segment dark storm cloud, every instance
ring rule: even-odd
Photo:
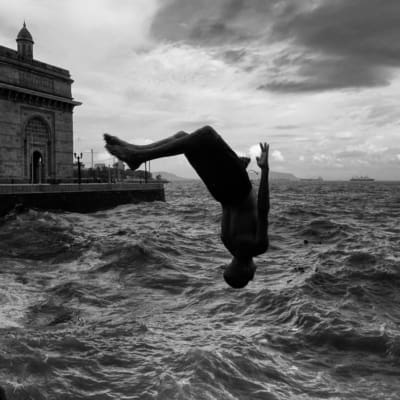
[[[396,0],[325,0],[320,6],[306,12],[296,13],[281,19],[274,24],[273,35],[276,39],[284,39],[291,38],[297,43],[312,49],[328,54],[360,59],[379,65],[400,65],[400,43],[398,39],[400,34],[400,2]]]
[[[264,81],[259,84],[260,89],[287,92],[318,91],[336,89],[370,87],[386,85],[391,81],[392,69],[400,66],[400,0],[323,0],[319,1],[307,0],[301,2],[292,0],[171,0],[157,13],[152,26],[152,33],[156,38],[174,41],[180,41],[203,46],[222,46],[221,56],[228,62],[237,64],[249,71],[265,66]],[[271,67],[267,59],[254,58],[255,65],[251,66],[243,62],[244,54],[249,43],[264,48],[277,43],[285,44],[290,55],[286,59],[280,54]],[[291,68],[291,75],[286,69]]]
[[[305,12],[289,15],[275,22],[272,34],[273,40],[291,40],[298,46],[308,53],[320,54],[320,58],[307,61],[298,64],[298,75],[301,80],[278,80],[264,84],[261,88],[283,91],[311,91],[355,87],[365,87],[380,86],[388,84],[392,73],[390,67],[398,67],[400,63],[400,43],[398,39],[400,35],[400,2],[396,0],[332,0],[323,2],[320,6]]]
[[[155,17],[151,29],[153,35],[157,38],[163,40],[181,41],[208,46],[218,44],[238,43],[252,39],[257,39],[267,26],[267,18],[277,1],[277,0],[175,0],[170,0],[161,8]]]
[[[246,54],[246,50],[244,49],[241,49],[237,50],[228,50],[224,52],[223,53],[222,55],[223,57],[226,61],[231,63],[235,63],[239,62],[245,58]]]
[[[258,88],[263,89],[284,92],[315,91],[321,91],[335,89],[343,89],[347,88],[383,86],[389,84],[390,72],[375,66],[364,65],[360,60],[328,59],[321,59],[302,63],[298,69],[298,79],[294,80],[286,80],[281,77],[275,80],[272,80]]]

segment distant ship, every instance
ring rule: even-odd
[[[322,177],[318,177],[316,178],[302,178],[299,180],[304,181],[323,181],[323,178]]]
[[[360,177],[355,176],[357,177],[353,177],[349,180],[352,181],[364,182],[369,181],[375,181],[375,179],[365,176],[358,176]]]

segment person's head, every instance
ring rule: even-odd
[[[239,157],[243,164],[245,168],[247,168],[251,160],[251,158],[247,157]]]
[[[238,259],[234,257],[229,265],[225,268],[223,276],[225,280],[231,287],[236,288],[242,288],[246,286],[249,281],[253,279],[256,269],[257,268],[252,259],[253,258],[245,259]]]

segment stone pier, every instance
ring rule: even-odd
[[[44,184],[38,184],[32,185],[28,184],[12,185],[13,184],[0,185],[0,216],[3,216],[17,207],[19,209],[26,209],[31,208],[45,210],[57,210],[86,213],[114,207],[118,205],[130,203],[136,203],[146,201],[165,201],[165,195],[163,183],[134,183],[130,184],[122,183],[118,184],[98,183],[94,184],[60,184],[56,185]]]

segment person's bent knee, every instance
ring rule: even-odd
[[[206,125],[199,129],[202,131],[210,134],[217,134],[216,130],[214,128],[209,125]]]
[[[207,125],[205,126],[204,126],[197,131],[202,137],[206,137],[208,139],[215,139],[219,138],[219,136],[215,129],[208,125]]]

